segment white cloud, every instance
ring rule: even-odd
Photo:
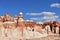
[[[38,16],[42,15],[51,16],[55,14],[54,12],[42,12],[40,13],[26,13],[26,15],[34,16]]]
[[[32,19],[32,17],[29,19],[37,22],[41,22],[41,18],[39,18],[35,17],[37,18],[33,17]]]
[[[34,16],[38,16],[42,14],[38,13],[26,13],[26,15]]]
[[[58,15],[57,17],[55,12],[43,12],[39,13],[27,13],[27,15],[34,16],[40,16],[38,17],[30,17],[30,20],[39,21],[44,21],[42,20],[47,21],[53,21],[58,20],[59,16]]]
[[[53,16],[53,18],[58,18],[60,16]]]
[[[44,16],[43,19],[56,19],[60,16],[50,16],[52,17],[48,16]]]
[[[51,12],[41,12],[42,15],[47,16],[52,16],[57,13]]]
[[[49,6],[54,7],[60,8],[60,3],[54,3]]]
[[[32,20],[42,20],[39,18],[29,18]]]
[[[42,12],[41,11],[42,17],[43,15],[42,20],[49,21],[53,21],[57,20],[59,16],[54,15],[57,13],[51,12]]]
[[[45,16],[41,18],[43,19],[41,20],[47,19],[51,19],[49,17]]]

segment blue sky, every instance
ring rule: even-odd
[[[56,18],[58,22],[59,20],[60,22],[60,18],[59,15],[60,17],[60,0],[0,0],[0,16],[5,15],[3,14],[7,13],[11,14],[11,16],[17,15],[21,12],[23,12],[23,15],[25,20],[30,19],[31,21],[31,19],[35,21],[43,21],[49,20],[51,19],[46,19],[40,20],[45,17],[46,17],[46,15],[33,15],[31,14],[36,14],[47,13],[45,12],[49,13],[53,13],[51,15],[58,17]],[[54,6],[50,6],[55,4],[55,3],[59,4],[59,5]],[[56,14],[53,14],[54,13]],[[49,16],[47,16],[47,17],[48,17]],[[53,18],[52,17],[52,19],[53,19]],[[39,20],[36,20],[37,19]]]

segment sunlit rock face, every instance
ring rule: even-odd
[[[4,22],[7,21],[11,21],[11,17],[9,13],[7,13],[5,14],[3,20],[4,18]]]
[[[21,11],[18,16],[18,17],[23,18],[23,13]]]
[[[17,23],[18,22],[17,19],[18,21],[18,16],[15,15],[13,19],[13,21]]]
[[[24,21],[23,20],[23,13],[21,11],[18,16],[18,22]]]
[[[0,22],[3,22],[3,18],[4,17],[0,16]]]
[[[47,28],[46,25],[43,24],[49,24],[49,25],[53,24],[54,25],[53,23],[49,22],[44,23],[40,22],[37,23],[33,21],[29,20],[27,21],[23,20],[23,13],[21,11],[20,14],[17,16],[11,17],[11,15],[7,13],[2,17],[0,15],[0,36],[2,39],[5,38],[4,40],[16,40],[14,39],[18,40],[24,38],[29,38],[27,39],[32,38],[37,38],[46,37],[47,35],[46,31],[48,31],[44,29]],[[56,28],[56,33],[58,33],[59,27]],[[60,23],[56,23],[56,25],[60,26]],[[52,27],[53,31],[55,30],[53,28],[55,27]],[[44,26],[43,27],[43,25],[44,25]],[[58,30],[57,31],[57,29],[58,29]]]
[[[38,24],[36,24],[34,28],[35,30],[36,31],[41,33],[42,31],[42,26]]]

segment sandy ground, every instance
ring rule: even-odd
[[[29,40],[60,40],[60,35],[54,34],[56,35],[50,35],[46,37],[40,38],[35,38]]]
[[[46,37],[41,38],[37,38],[25,39],[21,39],[24,40],[60,40],[60,35],[56,34],[52,35],[50,35]]]
[[[0,36],[0,40],[60,40],[60,35],[54,34],[55,35],[50,35],[46,37],[41,38],[37,38],[25,39],[26,38],[20,39],[14,38],[10,39],[6,37],[6,38],[3,37],[2,39]]]

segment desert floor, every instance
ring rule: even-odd
[[[27,39],[21,39],[24,40],[60,40],[60,35],[58,34],[52,34],[54,35],[50,35],[46,37],[41,38],[37,38]]]
[[[58,34],[51,34],[53,35],[49,35],[46,37],[41,38],[37,38],[25,39],[26,38],[19,39],[11,38],[13,39],[6,38],[2,37],[4,38],[0,38],[0,40],[60,40],[60,35]]]

